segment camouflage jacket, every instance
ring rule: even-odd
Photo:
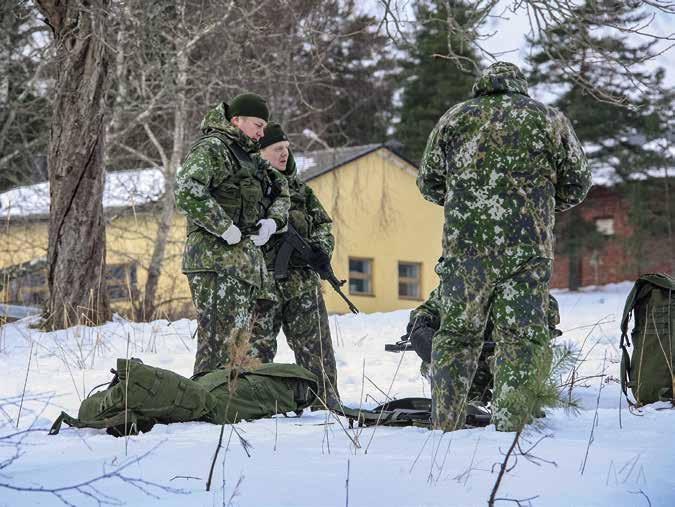
[[[258,145],[226,119],[224,105],[220,104],[206,114],[201,126],[204,136],[194,145],[177,173],[175,193],[177,208],[188,217],[188,235],[183,255],[182,272],[214,271],[237,277],[258,287],[262,285],[265,274],[263,252],[247,237],[253,230],[242,230],[242,242],[230,246],[220,237],[234,222],[235,218],[226,209],[244,209],[246,202],[244,192],[258,192],[262,197],[263,179],[269,183],[269,196],[267,206],[263,206],[262,201],[253,203],[255,207],[247,217],[246,223],[254,225],[258,218],[270,218],[275,220],[278,230],[284,228],[287,222],[290,200],[287,180],[260,157]],[[235,144],[247,155],[249,168],[242,168],[242,163],[224,141]]]
[[[320,248],[330,257],[334,247],[334,237],[331,231],[332,221],[330,217],[311,188],[299,178],[294,157],[290,152],[286,170],[281,173],[287,178],[290,193],[291,205],[289,212],[289,223],[313,246]],[[275,259],[283,240],[283,234],[273,236],[263,248],[268,269],[273,272]],[[289,263],[290,267],[300,267],[305,265],[302,261],[292,255]]]
[[[512,64],[498,62],[487,69],[473,87],[474,98],[451,107],[441,118],[429,136],[417,179],[418,187],[427,200],[444,206],[445,218],[443,241],[444,255],[513,255],[553,257],[555,212],[569,209],[584,199],[591,185],[591,175],[586,157],[569,121],[561,112],[531,99],[528,95],[527,84],[520,70]]]

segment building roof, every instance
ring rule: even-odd
[[[295,154],[296,163],[300,177],[305,181],[308,181],[368,154],[384,146],[383,144],[369,144],[367,145],[303,152]]]
[[[159,168],[106,172],[103,200],[104,210],[137,207],[159,201],[164,190],[164,175]],[[390,149],[383,144],[369,144],[360,146],[296,153],[295,157],[299,175],[304,181],[308,181],[382,148]],[[5,219],[38,218],[49,217],[49,182],[44,182],[16,188],[0,194],[0,217]]]
[[[161,170],[155,168],[124,171],[106,172],[103,199],[103,205],[105,209],[134,207],[158,201],[164,192],[164,176]],[[48,181],[37,184],[15,188],[0,194],[0,217],[5,219],[42,216],[48,216],[50,201]]]

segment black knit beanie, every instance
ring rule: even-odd
[[[252,93],[244,93],[239,95],[238,95],[228,104],[226,109],[228,120],[230,120],[235,116],[243,116],[259,118],[268,122],[269,116],[269,110],[266,101],[259,95]]]
[[[288,138],[284,132],[280,124],[274,122],[267,125],[264,130],[264,136],[259,140],[260,148],[263,149],[269,146],[278,142],[284,141],[288,141]]]

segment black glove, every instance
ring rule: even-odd
[[[432,343],[432,339],[436,331],[436,329],[418,323],[409,335],[410,342],[417,355],[425,362],[431,362]]]

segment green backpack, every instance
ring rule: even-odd
[[[318,384],[316,376],[309,371],[295,364],[266,363],[252,370],[239,372],[236,382],[230,390],[231,374],[230,369],[220,369],[201,374],[194,381],[212,395],[216,401],[215,405],[202,420],[219,424],[262,418],[289,412],[299,412],[310,406],[315,401]]]
[[[50,434],[57,434],[63,422],[72,427],[106,429],[109,434],[119,436],[147,432],[157,423],[167,424],[175,422],[204,421],[218,424],[238,422],[243,419],[255,419],[293,411],[298,412],[312,404],[319,384],[312,373],[296,365],[269,363],[253,370],[239,371],[237,375],[232,369],[222,369],[204,373],[190,379],[170,371],[143,364],[139,359],[117,359],[117,370],[111,370],[115,376],[107,389],[90,395],[81,404],[76,419],[63,411],[51,427]]]
[[[638,406],[658,401],[673,401],[675,378],[673,367],[675,355],[675,280],[666,274],[645,274],[638,279],[627,298],[621,323],[621,383],[624,394],[628,396],[626,389],[630,388]],[[627,349],[631,344],[628,338],[628,326],[632,315],[634,322],[631,338],[633,350],[630,356]]]

